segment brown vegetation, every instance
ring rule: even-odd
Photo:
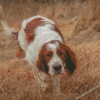
[[[29,17],[39,14],[47,17],[53,20],[57,25],[61,31],[64,37],[66,45],[70,46],[75,52],[77,57],[77,68],[74,74],[70,76],[65,75],[61,77],[61,82],[62,92],[58,97],[54,94],[46,94],[41,91],[39,86],[35,80],[34,79],[34,74],[30,69],[29,65],[24,61],[15,57],[15,52],[18,48],[18,42],[14,37],[10,36],[5,36],[1,26],[0,27],[0,100],[76,100],[76,97],[80,96],[84,93],[85,93],[91,89],[95,88],[96,86],[100,85],[100,32],[100,0],[89,0],[87,3],[87,0],[79,0],[75,3],[71,2],[68,5],[67,1],[69,1],[70,0],[63,0],[67,2],[61,3],[61,2],[53,4],[44,3],[34,2],[30,0],[26,0],[26,2],[18,2],[20,3],[13,2],[9,4],[5,4],[4,7],[2,2],[0,2],[3,7],[5,13],[1,12],[0,13],[4,15],[0,18],[6,21],[10,27],[14,27],[17,30],[19,30],[21,25],[22,20]],[[98,87],[98,88],[88,93],[79,99],[80,100],[99,100],[100,96],[100,87]],[[79,19],[73,21],[72,20],[76,15]],[[57,16],[63,16],[61,17],[57,18],[59,17]],[[41,0],[44,1],[48,1],[46,0]]]

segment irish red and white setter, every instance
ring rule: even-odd
[[[34,73],[35,80],[38,82],[43,90],[44,91],[51,86],[54,91],[54,92],[59,93],[60,91],[60,75],[63,74],[68,70],[69,74],[72,74],[74,71],[76,67],[76,59],[75,54],[69,47],[64,44],[64,40],[60,32],[57,27],[56,27],[54,22],[49,19],[46,18],[41,16],[35,16],[24,20],[22,23],[22,25],[20,30],[17,34],[17,32],[11,32],[14,34],[17,36],[18,36],[19,45],[19,49],[16,54],[17,57],[24,58],[28,61],[31,66],[31,68]]]

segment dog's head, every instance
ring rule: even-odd
[[[54,75],[61,74],[65,73],[66,68],[70,73],[71,74],[73,73],[76,67],[76,58],[75,54],[69,47],[57,40],[53,40],[49,42],[44,44],[41,49],[39,53],[38,58],[37,65],[39,69],[50,75]]]

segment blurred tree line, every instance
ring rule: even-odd
[[[47,4],[51,3],[54,4],[58,2],[67,2],[69,4],[71,2],[84,2],[89,0],[33,0],[31,1],[42,3],[49,3]],[[28,0],[0,0],[4,2],[3,3],[4,5],[9,4],[13,2],[16,3],[21,3],[19,2],[24,3],[27,1],[30,1]]]
[[[36,2],[44,4],[53,4],[53,5],[59,2],[62,2],[67,4],[65,5],[72,3],[76,3],[77,2],[82,3],[87,2],[91,1],[90,2],[92,5],[92,9],[95,16],[96,16],[100,15],[100,0],[4,0],[0,0],[0,3],[2,1],[4,8],[6,4],[7,5],[8,5],[12,3],[12,2],[16,4],[21,3],[25,3],[33,1]]]

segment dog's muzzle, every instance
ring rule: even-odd
[[[54,70],[55,74],[57,74],[61,73],[62,65],[58,63],[54,63],[56,64],[52,64],[54,65],[52,66]]]

